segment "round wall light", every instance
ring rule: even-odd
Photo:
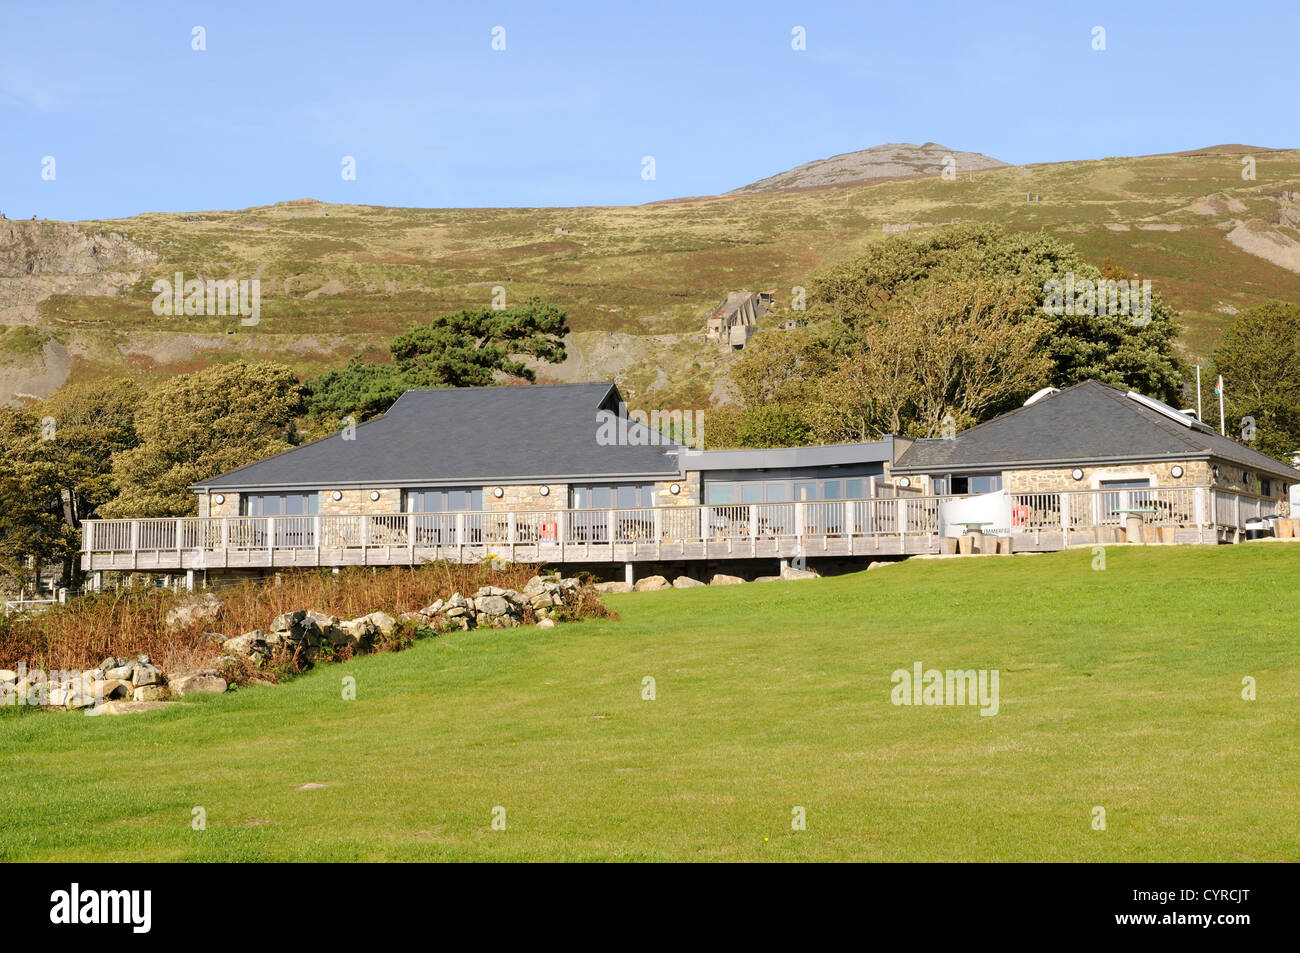
[[[336,490],[331,493],[331,499],[336,502],[341,500],[343,496],[341,491]]]
[[[910,486],[910,478],[905,476],[899,479],[899,486],[906,488]]]
[[[504,491],[502,487],[497,487],[492,491],[495,498],[500,498],[504,495]]]
[[[1179,465],[1176,465],[1171,468],[1171,476],[1176,479],[1183,477],[1185,471],[1183,467]]]
[[[549,495],[550,491],[549,486],[544,485],[539,488],[539,495],[544,497]]]
[[[219,505],[225,503],[225,498],[223,494],[218,494],[213,498],[215,503]]]
[[[677,483],[672,483],[669,488],[670,493],[673,495],[679,495],[681,491],[681,486]]]
[[[370,494],[370,499],[373,501],[379,501],[381,494],[377,491],[372,491]]]
[[[1080,468],[1074,468],[1071,472],[1072,478],[1076,481],[1083,479],[1084,475],[1084,471]]]

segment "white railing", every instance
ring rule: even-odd
[[[256,517],[164,518],[86,521],[83,534],[83,551],[92,554],[213,551],[241,553],[276,550],[444,550],[449,548],[553,545],[583,547],[649,543],[666,544],[740,540],[761,541],[811,537],[930,536],[943,532],[943,503],[970,497],[902,495],[890,498],[806,502],[536,511],[493,511]],[[1124,524],[1124,510],[1141,510],[1144,522],[1159,526],[1242,529],[1247,518],[1277,514],[1278,502],[1210,487],[1156,487],[1115,490],[1009,493],[1012,532],[1073,532]]]

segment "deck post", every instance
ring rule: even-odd
[[[897,510],[896,515],[898,532],[901,538],[905,536],[907,529],[906,499],[900,496],[896,500],[896,504]]]
[[[103,580],[103,574],[102,570],[95,570],[92,576],[92,590],[98,592],[102,590]]]
[[[179,562],[179,553],[183,547],[184,533],[184,520],[179,518],[175,520],[175,548],[178,554],[178,564]]]
[[[220,524],[220,543],[225,563],[228,564],[229,560],[228,550],[229,548],[229,521],[228,517],[222,517]]]
[[[1068,546],[1071,520],[1070,505],[1070,498],[1069,494],[1065,492],[1058,493],[1059,500],[1060,520],[1063,537],[1063,545]]]
[[[624,562],[624,570],[625,582],[629,585],[634,585],[634,564],[630,561]]]
[[[315,564],[319,567],[321,560],[321,549],[322,545],[321,530],[321,519],[319,514],[313,516],[313,539],[315,554]]]
[[[194,585],[195,575],[194,570],[191,568],[186,570],[185,585],[187,592],[194,592]]]
[[[407,515],[407,523],[406,530],[408,541],[408,561],[413,566],[415,562],[414,550],[415,546],[415,516],[412,512]]]
[[[140,520],[131,520],[130,535],[130,544],[132,552],[132,569],[138,568],[139,537]]]

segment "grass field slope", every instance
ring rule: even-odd
[[[539,630],[473,631],[422,642],[409,651],[322,667],[284,686],[251,688],[118,718],[11,711],[0,714],[0,858],[7,860],[826,860],[1279,861],[1300,859],[1300,748],[1300,641],[1294,621],[1300,550],[1263,543],[1233,547],[1109,548],[1100,570],[1090,549],[1029,557],[921,560],[836,578],[633,594],[608,599],[622,617]],[[891,672],[926,667],[999,671],[999,713],[986,717],[973,707],[907,707],[891,703]],[[356,678],[356,700],[342,699],[343,676]],[[803,808],[807,829],[791,829],[795,808]],[[1256,680],[1255,700],[1242,698],[1247,676]],[[1105,830],[1093,829],[1097,807],[1105,808]],[[193,829],[201,807],[207,829]]]
[[[4,222],[0,228],[0,401],[19,393],[46,393],[69,375],[131,372],[150,379],[244,356],[286,360],[305,374],[340,365],[355,353],[382,355],[388,338],[429,317],[458,307],[489,304],[494,286],[505,287],[509,304],[537,293],[567,308],[574,332],[569,362],[543,371],[544,378],[578,380],[616,378],[636,401],[654,394],[655,406],[700,406],[724,398],[731,353],[703,341],[704,318],[729,289],[775,290],[778,308],[760,323],[785,321],[791,290],[822,265],[852,256],[891,233],[957,222],[993,221],[1014,229],[1045,230],[1074,242],[1093,263],[1111,262],[1144,279],[1183,312],[1190,351],[1206,354],[1233,313],[1268,298],[1300,299],[1300,152],[1225,146],[1191,153],[962,171],[951,181],[937,174],[902,180],[691,198],[634,207],[471,209],[409,209],[325,204],[308,199],[243,210],[141,215],[132,219],[76,223]],[[263,301],[259,325],[246,328],[231,316],[156,317],[151,310],[153,280],[188,277],[260,279]],[[1253,179],[1243,179],[1243,158],[1254,159]]]

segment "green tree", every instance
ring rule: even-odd
[[[40,512],[44,535],[31,554],[39,554],[43,562],[54,559],[62,563],[62,578],[66,585],[78,585],[80,578],[78,554],[81,522],[96,515],[97,508],[114,497],[116,489],[112,473],[112,455],[136,444],[134,417],[142,396],[140,387],[131,379],[104,379],[64,384],[47,399],[6,415],[1,424],[11,489],[23,488],[24,506]],[[36,524],[25,519],[19,521],[30,527]]]
[[[113,475],[120,492],[117,498],[99,508],[103,517],[153,517],[194,515],[198,498],[187,488],[197,481],[262,459],[291,447],[296,415],[302,410],[302,388],[292,370],[281,364],[236,362],[169,379],[147,392],[136,418],[138,446],[113,455]]]
[[[406,389],[446,387],[486,386],[496,383],[498,374],[535,382],[537,374],[523,362],[524,356],[557,364],[566,358],[563,338],[569,331],[564,310],[534,297],[518,307],[500,310],[489,308],[466,309],[439,316],[394,338],[390,344],[391,364],[373,364],[354,359],[343,370],[328,372],[308,383],[308,411],[319,421],[337,421],[350,414],[362,420],[382,412]]]
[[[22,446],[39,427],[39,420],[28,411],[11,408],[0,408],[0,439],[12,450],[0,455],[0,571],[21,586],[31,581],[33,573],[27,561],[32,561],[37,572],[43,563],[61,556],[72,546],[59,515],[59,499],[53,488],[41,483],[22,455]]]
[[[1238,429],[1243,418],[1250,417],[1255,421],[1256,439],[1253,444],[1258,450],[1288,461],[1291,453],[1300,448],[1300,306],[1280,301],[1270,301],[1241,312],[1227,329],[1213,355],[1214,370],[1224,378],[1227,410],[1232,429]]]
[[[1168,401],[1177,401],[1186,371],[1174,348],[1179,332],[1175,313],[1157,294],[1151,294],[1149,315],[1122,314],[1108,306],[1098,310],[1098,298],[1093,296],[1094,314],[1047,314],[1050,282],[1066,283],[1069,274],[1076,283],[1120,280],[1125,274],[1112,266],[1106,272],[1084,261],[1071,245],[1047,234],[1005,232],[993,225],[975,224],[941,228],[919,239],[901,236],[882,241],[861,257],[829,267],[810,278],[811,317],[831,319],[856,332],[886,313],[894,300],[923,293],[948,284],[977,281],[1010,282],[1022,295],[1018,312],[1007,316],[1009,320],[1045,319],[1043,347],[1052,364],[1050,383],[1061,388],[1090,378]],[[1130,311],[1141,307],[1140,302],[1130,300]]]

